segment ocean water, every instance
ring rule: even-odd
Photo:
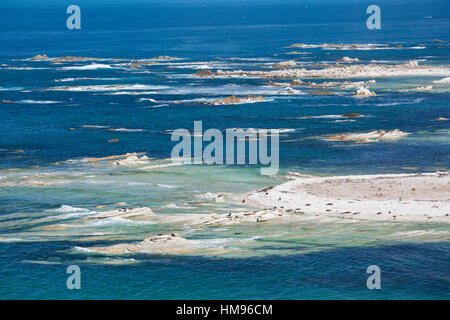
[[[284,182],[288,171],[319,175],[428,172],[449,169],[450,121],[435,121],[438,117],[449,118],[449,85],[432,83],[444,76],[421,76],[344,79],[301,79],[316,82],[377,80],[368,86],[378,95],[360,99],[353,96],[356,89],[315,89],[299,86],[293,94],[282,94],[283,88],[268,85],[269,78],[195,78],[197,70],[269,70],[277,62],[295,59],[301,67],[314,68],[314,63],[332,63],[346,56],[359,59],[363,65],[375,60],[398,65],[417,59],[421,65],[448,66],[450,62],[450,6],[447,1],[380,1],[382,29],[369,31],[366,26],[368,1],[254,1],[250,3],[209,1],[78,1],[82,14],[82,30],[67,30],[65,1],[2,1],[0,8],[0,299],[432,299],[450,299],[450,231],[447,225],[435,223],[368,222],[347,223],[336,219],[318,219],[286,224],[238,225],[198,230],[172,223],[157,224],[121,219],[85,220],[92,213],[122,207],[145,206],[160,214],[193,214],[237,212],[251,210],[237,200],[242,193]],[[202,120],[204,129],[250,128],[287,129],[280,137],[280,172],[275,176],[261,176],[258,166],[167,166],[174,145],[169,132],[178,128],[192,129],[195,120]],[[155,234],[174,232],[203,243],[202,249],[182,255],[98,255],[85,248],[138,241]],[[344,143],[324,141],[324,137],[341,133],[364,133],[379,129],[407,131],[408,135],[400,140],[371,143]],[[142,166],[111,166],[109,160],[91,161],[86,159],[141,152],[152,159]],[[371,50],[332,50],[328,48],[286,48],[295,43],[316,44],[369,44],[402,48]],[[265,101],[235,105],[213,106],[203,102],[230,96],[262,95]],[[366,267],[378,264],[382,271],[382,290],[366,289]],[[78,264],[82,271],[82,290],[66,289],[67,265]],[[56,62],[27,60],[40,53],[52,57],[72,56],[95,57],[99,61]],[[163,55],[180,58],[132,68],[130,63]],[[308,91],[333,90],[335,95],[308,95]],[[364,116],[350,119],[336,117],[353,111]],[[224,202],[211,201],[210,194],[225,194]],[[407,90],[432,85],[431,91]],[[209,253],[208,248],[222,249],[220,253]],[[295,49],[303,54],[286,54]],[[56,224],[66,228],[51,229]]]

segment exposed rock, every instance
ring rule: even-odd
[[[264,101],[263,97],[261,96],[253,96],[237,97],[233,95],[233,96],[226,97],[222,99],[216,99],[208,103],[208,104],[215,105],[221,105],[236,104],[250,102],[257,102]]]
[[[157,62],[153,61],[137,60],[139,61],[134,61],[130,64],[130,68],[133,69],[139,68],[146,65],[153,65],[158,64]]]
[[[435,173],[402,174],[368,175],[334,176],[320,177],[300,177],[275,187],[265,192],[253,192],[246,198],[251,205],[259,205],[269,209],[282,206],[287,210],[298,210],[298,214],[291,214],[288,219],[303,219],[317,215],[352,219],[391,220],[396,216],[397,220],[412,221],[427,221],[431,216],[434,221],[450,223],[450,205],[448,198],[450,183],[450,174],[437,172]]]
[[[276,64],[272,66],[272,68],[281,69],[286,68],[293,67],[297,65],[297,62],[293,60],[287,60],[289,61],[284,61],[277,63]]]
[[[67,56],[63,57],[59,57],[53,58],[51,60],[54,62],[70,62],[87,61],[97,61],[101,59],[97,58],[83,57],[71,56]]]
[[[289,83],[285,83],[270,81],[269,81],[264,84],[278,87],[286,87],[291,85]]]
[[[178,60],[181,58],[166,56],[158,56],[151,59],[154,60],[165,61],[172,60]]]
[[[300,44],[294,44],[287,47],[290,48],[298,48],[296,47],[305,48],[315,48],[321,45],[310,45],[302,43],[298,43]]]
[[[357,62],[361,61],[357,58],[351,58],[346,56],[341,59],[337,60],[337,62],[343,62],[348,63]]]
[[[300,68],[285,68],[277,70],[253,70],[249,71],[237,70],[217,70],[214,77],[258,77],[262,79],[313,78],[334,78],[338,79],[353,78],[399,77],[400,76],[450,76],[450,72],[448,67],[440,66],[419,66],[400,64],[339,64],[320,69],[316,68],[312,69]]]
[[[433,81],[433,83],[440,84],[450,84],[450,77],[448,77],[438,80]]]
[[[148,164],[149,159],[150,158],[144,155],[140,157],[136,155],[131,155],[127,157],[126,158],[117,160],[112,162],[112,165],[115,166],[132,166],[144,164]]]
[[[276,93],[279,95],[291,95],[296,93],[296,91],[291,88],[285,88],[285,90],[279,91]]]
[[[310,54],[310,52],[303,52],[293,51],[289,51],[291,52],[286,52],[286,54],[296,54],[294,55],[303,54]]]
[[[172,234],[161,234],[149,237],[140,242],[133,244],[134,243],[129,244],[125,243],[106,247],[94,247],[88,248],[88,250],[105,254],[115,254],[136,253],[159,254],[185,254],[196,250],[199,242],[195,240],[190,240],[183,238],[173,232]]]
[[[258,223],[265,222],[282,217],[286,216],[286,212],[281,209],[279,210],[264,210],[248,212],[244,212],[224,214],[215,214],[203,215],[197,219],[191,222],[190,225],[201,226],[216,226],[229,225],[243,223]]]
[[[59,230],[65,230],[71,227],[70,225],[66,224],[57,224],[55,225],[49,225],[43,226],[39,229],[44,230],[54,231]]]
[[[433,86],[431,85],[427,86],[424,86],[415,88],[414,90],[417,91],[431,91],[433,88]]]
[[[149,159],[148,157],[144,158],[138,156],[142,155],[141,156],[145,155],[145,153],[128,153],[120,155],[115,155],[103,157],[95,158],[84,158],[83,161],[88,162],[105,162],[110,164],[114,164],[110,162],[108,161],[110,160],[124,160],[131,157],[135,157],[144,160]]]
[[[196,76],[199,77],[203,78],[210,77],[214,76],[214,73],[212,71],[208,70],[200,70],[196,72]]]
[[[346,118],[357,117],[361,117],[362,115],[358,113],[347,113],[349,114],[345,114],[342,116]]]
[[[409,134],[396,129],[392,131],[378,130],[367,133],[363,133],[357,134],[353,133],[341,134],[323,139],[329,141],[341,141],[362,142],[366,143],[371,142],[377,142],[380,140],[395,140],[403,137]]]
[[[419,66],[418,61],[419,60],[409,60],[407,63],[406,61],[404,65],[408,67],[417,67]]]
[[[291,87],[292,86],[305,85],[307,85],[307,82],[305,82],[300,79],[296,79],[290,82]]]
[[[146,217],[154,215],[153,211],[150,208],[146,207],[142,207],[140,208],[123,208],[116,210],[107,211],[85,217],[85,219],[101,219],[117,217],[125,218],[129,218]],[[127,205],[124,203],[118,203],[118,205]]]
[[[313,92],[308,92],[308,94],[315,95],[330,95],[335,94],[335,92],[327,91],[311,91]]]
[[[31,58],[28,59],[31,61],[38,61],[47,60],[49,59],[47,55],[45,54],[41,55],[37,55]]]
[[[364,86],[360,86],[355,94],[355,96],[363,97],[370,96],[374,96],[376,95],[375,92],[370,91],[369,89]]]

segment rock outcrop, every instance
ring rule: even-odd
[[[137,243],[125,243],[103,247],[95,247],[87,248],[87,250],[99,253],[109,254],[145,253],[150,254],[187,254],[199,249],[195,247],[200,243],[195,240],[189,240],[182,237],[175,233],[171,234],[160,234],[146,238],[142,241]]]
[[[297,62],[293,60],[287,60],[289,61],[284,61],[277,63],[272,66],[272,68],[279,69],[287,68],[291,67],[295,67],[297,64]]]
[[[214,73],[212,71],[208,70],[200,70],[196,72],[196,76],[202,78],[206,78],[214,76]]]
[[[409,134],[407,133],[396,129],[392,131],[378,130],[367,133],[361,133],[357,134],[353,133],[340,134],[330,137],[323,139],[329,141],[347,141],[360,143],[362,142],[366,143],[371,142],[377,142],[381,140],[395,140],[403,137]]]
[[[349,113],[345,114],[341,117],[348,118],[357,117],[361,117],[362,115],[358,113]]]
[[[370,91],[369,89],[364,86],[362,86],[358,88],[355,94],[355,96],[361,97],[374,96],[376,95],[375,92]]]
[[[259,102],[264,101],[264,100],[262,96],[253,96],[237,97],[233,95],[233,96],[226,97],[222,99],[217,99],[213,100],[207,104],[214,105],[224,105],[237,104],[244,103]]]
[[[40,61],[47,60],[49,59],[47,55],[45,54],[41,55],[37,55],[31,58],[28,59],[31,61]]]
[[[337,62],[341,62],[348,63],[357,62],[361,61],[357,58],[351,58],[346,56],[336,61]]]
[[[324,90],[326,91],[315,91],[307,92],[308,94],[315,95],[331,95],[336,93],[334,92],[328,91]]]
[[[154,215],[153,211],[150,208],[146,207],[142,207],[138,208],[123,208],[116,210],[105,211],[103,212],[87,216],[85,219],[99,219],[114,218],[118,217],[127,219],[131,218],[146,217],[150,217]]]

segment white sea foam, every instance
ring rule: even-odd
[[[257,86],[234,84],[227,84],[220,86],[197,86],[189,85],[191,86],[174,87],[164,91],[165,94],[183,95],[192,94],[200,95],[223,96],[235,95],[238,96],[249,96],[247,95],[255,96],[259,95],[272,96],[276,96],[284,93],[283,92],[282,88],[275,88],[272,86]],[[301,94],[297,91],[291,90],[293,94]],[[202,101],[198,99],[194,99],[190,101]]]
[[[330,118],[340,118],[343,116],[341,115],[336,115],[330,114],[332,115],[325,115],[309,116],[298,117],[295,119],[313,119]]]
[[[417,99],[415,99],[408,101],[389,102],[376,104],[376,106],[390,106],[410,104],[416,104],[421,102],[425,99],[419,98]]]
[[[161,208],[172,208],[174,209],[181,208],[177,205],[172,203],[170,204],[169,204],[161,206]]]
[[[438,80],[433,81],[433,83],[440,84],[450,84],[450,77],[448,77]]]
[[[439,231],[437,231],[432,229],[430,230],[418,230],[406,231],[402,232],[400,231],[393,234],[393,235],[398,236],[400,236],[405,237],[403,236],[410,237],[420,236],[429,235],[444,235],[450,233],[447,231],[443,231],[445,230]]]
[[[178,188],[178,186],[169,185],[163,184],[157,184],[158,187],[165,188],[170,188],[168,189],[173,188]]]
[[[159,102],[158,101],[152,98],[141,98],[137,101],[140,102],[147,101],[155,103]]]
[[[83,125],[80,127],[88,129],[100,129],[109,128],[109,126],[95,125]]]
[[[96,226],[115,225],[151,225],[156,224],[156,222],[150,221],[143,221],[131,220],[119,217],[109,217],[111,218],[107,218],[99,220],[95,220],[86,224],[88,226]]]
[[[19,91],[25,89],[22,87],[0,87],[0,91]]]
[[[159,108],[169,106],[169,104],[159,104],[157,105],[156,105],[144,107],[142,108]]]
[[[32,67],[14,67],[10,66],[12,67],[7,67],[3,69],[12,70],[45,70],[50,68],[40,67],[36,67],[38,68]]]
[[[20,242],[25,240],[21,238],[12,238],[12,237],[10,238],[0,237],[0,242]]]
[[[63,103],[60,101],[42,100],[18,100],[20,101],[16,101],[16,103],[23,104],[54,104]]]
[[[80,212],[81,213],[86,213],[91,212],[88,210],[83,208],[75,207],[68,205],[63,204],[58,208],[46,210],[47,211],[51,212],[70,213]]]
[[[115,84],[117,85],[99,85],[77,86],[73,86],[71,87],[67,86],[53,87],[46,90],[53,91],[81,91],[81,92],[85,91],[102,92],[113,91],[136,90],[155,90],[168,88],[165,86],[146,85],[140,84],[131,84],[121,85]]]
[[[80,77],[78,78],[68,78],[56,79],[53,81],[58,82],[70,82],[86,80],[104,81],[112,81],[119,80],[119,78],[96,78],[84,77]]]
[[[418,87],[409,89],[401,89],[398,91],[403,92],[415,92],[413,91],[420,92],[424,92],[431,91],[433,88],[433,86],[431,85],[427,86]]]
[[[156,94],[159,92],[153,91],[117,91],[119,92],[115,92],[105,93],[105,95],[143,95],[152,94]]]
[[[35,260],[22,260],[21,263],[41,264],[44,265],[59,265],[63,263],[56,261]]]
[[[63,67],[60,69],[65,70],[91,70],[104,69],[108,69],[112,68],[111,65],[103,64],[98,64],[92,63],[94,64],[79,66],[75,66]]]
[[[93,252],[93,251],[87,248],[76,246],[72,248],[74,249],[72,250],[83,253],[88,253]]]
[[[116,128],[110,128],[112,129],[108,129],[108,131],[123,132],[141,132],[146,130],[143,129],[134,129],[124,128],[120,128],[114,129]]]

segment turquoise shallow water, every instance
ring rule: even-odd
[[[331,96],[308,95],[317,89],[298,88],[298,95],[279,95],[280,88],[268,86],[265,79],[201,79],[193,76],[197,70],[269,70],[272,64],[293,58],[306,66],[318,62],[334,62],[344,56],[359,58],[363,64],[375,60],[398,64],[416,58],[429,65],[449,65],[449,7],[445,1],[382,2],[382,30],[369,31],[365,25],[365,2],[300,2],[244,4],[197,3],[171,4],[134,2],[129,5],[104,3],[93,5],[82,1],[82,30],[72,32],[65,29],[65,5],[57,2],[35,5],[6,2],[0,5],[0,184],[0,299],[134,298],[139,299],[337,299],[449,299],[450,283],[448,268],[450,264],[448,227],[442,224],[315,221],[260,226],[248,225],[189,231],[181,225],[133,223],[118,220],[77,224],[91,212],[117,208],[118,201],[130,207],[148,206],[158,213],[225,213],[249,210],[234,198],[242,193],[285,181],[285,173],[291,171],[321,175],[410,172],[449,169],[449,121],[433,121],[439,117],[450,118],[448,85],[435,85],[427,92],[404,91],[400,89],[427,86],[444,77],[411,77],[379,78],[369,87],[378,95],[365,100],[352,97],[353,89],[344,89]],[[97,165],[81,159],[144,151],[157,164],[166,164],[174,143],[170,141],[170,130],[185,128],[192,130],[194,120],[203,120],[203,128],[277,128],[292,129],[280,137],[280,173],[274,177],[262,177],[254,166],[181,166],[145,169],[139,167],[112,167],[106,161]],[[212,248],[226,248],[222,254],[100,256],[79,248],[139,241],[150,235],[175,231],[190,239],[201,240]],[[378,129],[407,131],[410,135],[397,141],[359,144],[323,141],[320,137],[346,132],[367,132]],[[298,42],[310,44],[330,43],[402,45],[400,50],[336,50],[284,48]],[[78,70],[62,68],[92,64],[88,62],[62,63],[32,62],[25,59],[44,53],[50,57],[71,56],[97,57],[110,69]],[[199,103],[205,99],[221,98],[234,95],[262,94],[266,102],[215,107]],[[365,287],[367,265],[378,264],[382,270],[382,290],[372,292]],[[66,270],[69,264],[78,264],[82,271],[82,290],[66,290]],[[180,60],[132,69],[130,62],[162,55],[177,56]],[[355,111],[365,116],[350,122],[331,117],[301,119],[310,116],[339,115]],[[227,202],[213,202],[205,193],[226,194]],[[63,230],[45,229],[55,223],[73,226]],[[111,91],[98,85],[125,85]],[[310,52],[303,55],[286,55],[293,50]],[[85,91],[74,91],[75,86],[87,86]],[[110,131],[111,128],[136,129],[129,131]],[[120,139],[119,143],[107,143],[111,139]],[[56,91],[47,89],[68,86]],[[320,83],[325,79],[308,79]]]

